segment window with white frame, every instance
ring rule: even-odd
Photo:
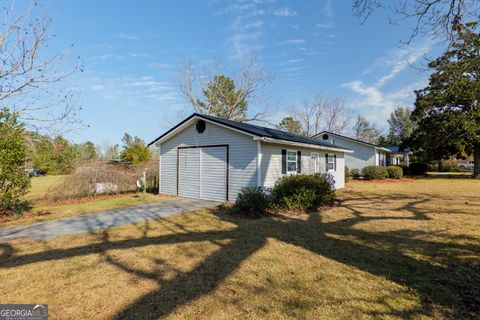
[[[335,170],[335,160],[336,160],[334,155],[332,154],[328,154],[327,159],[327,171],[330,172],[336,171]]]
[[[297,151],[289,150],[287,152],[287,173],[296,173],[297,171]]]

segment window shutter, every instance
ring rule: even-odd
[[[334,171],[337,171],[337,165],[336,154],[334,154]]]
[[[325,154],[325,172],[328,172],[328,154]]]
[[[301,173],[301,151],[297,151],[297,173]]]
[[[282,149],[282,174],[286,174],[287,172],[287,151],[286,149]]]

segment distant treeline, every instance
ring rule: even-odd
[[[84,163],[99,160],[115,160],[130,163],[137,163],[150,160],[152,156],[151,152],[141,139],[125,134],[122,140],[123,144],[121,149],[118,144],[113,145],[97,146],[92,141],[87,141],[83,143],[72,143],[62,136],[58,135],[52,138],[48,136],[32,132],[28,132],[26,142],[27,153],[26,168],[33,168],[43,170],[50,174],[69,174],[75,167]]]

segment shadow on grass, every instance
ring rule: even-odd
[[[394,209],[403,215],[381,216],[369,216],[365,214],[375,209],[375,204],[391,200],[391,196],[356,197],[342,203],[341,207],[351,212],[350,218],[324,223],[320,214],[311,214],[307,220],[272,215],[258,220],[243,219],[221,211],[214,212],[219,219],[235,225],[235,229],[223,231],[191,232],[186,229],[179,233],[155,237],[148,236],[149,224],[140,227],[144,235],[140,238],[112,241],[106,231],[98,243],[66,249],[51,249],[41,252],[18,256],[9,244],[0,244],[0,268],[10,268],[37,262],[57,260],[96,253],[102,255],[105,261],[128,273],[158,282],[159,288],[141,297],[116,315],[117,319],[156,319],[169,315],[177,308],[211,292],[239,267],[242,262],[264,246],[268,238],[274,238],[310,251],[314,253],[406,286],[417,292],[421,298],[421,307],[400,311],[393,308],[381,313],[371,311],[371,317],[397,316],[404,318],[414,318],[420,316],[432,316],[432,307],[437,306],[446,312],[445,316],[457,318],[480,318],[480,274],[477,266],[462,259],[466,255],[477,257],[480,253],[478,239],[463,237],[461,242],[452,243],[448,236],[404,229],[395,231],[373,232],[354,228],[359,223],[384,219],[392,222],[410,220],[429,220],[427,212],[419,207],[429,199],[403,198],[405,204]],[[209,255],[191,271],[182,273],[172,267],[167,261],[155,260],[157,264],[162,266],[162,271],[146,271],[136,269],[109,255],[108,250],[134,248],[159,244],[176,244],[209,241],[218,245],[219,249]],[[173,270],[178,276],[164,281],[163,274]],[[438,242],[422,239],[432,235],[443,242]],[[411,253],[428,257],[427,259],[415,259]]]

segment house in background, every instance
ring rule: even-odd
[[[402,159],[402,165],[405,167],[409,167],[409,163],[410,161],[409,156],[411,153],[411,148],[406,148],[402,150],[399,146],[387,146],[386,148],[390,150],[391,151],[391,155],[396,159],[395,162],[397,163],[390,163],[393,165],[399,165],[401,164],[397,161]]]
[[[290,174],[309,174],[325,172],[331,173],[335,180],[336,188],[344,188],[345,155],[353,151],[338,144],[293,134],[275,129],[198,114],[193,114],[150,143],[149,145],[155,144],[160,149],[159,180],[159,193],[217,201],[235,200],[242,187],[253,186],[272,186],[281,177]]]
[[[345,165],[350,169],[358,169],[360,170],[369,165],[385,166],[392,165],[400,165],[404,154],[399,151],[398,147],[389,147],[387,148],[341,135],[326,131],[323,131],[311,137],[313,138],[331,145],[344,147],[355,151],[352,153],[345,154]]]

